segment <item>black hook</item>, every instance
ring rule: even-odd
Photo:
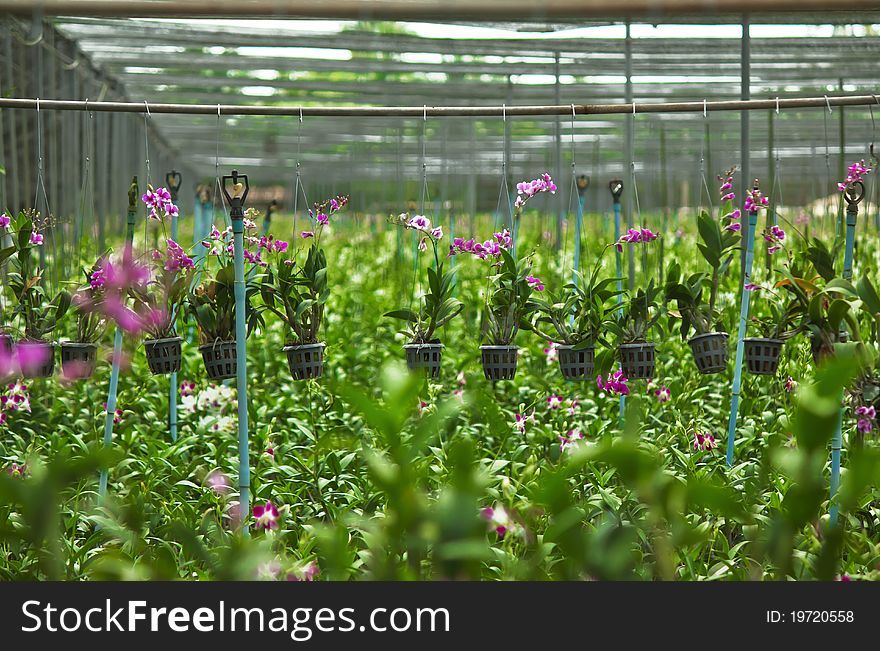
[[[173,169],[165,175],[166,186],[171,196],[172,201],[176,202],[182,179],[180,172]]]
[[[609,182],[609,188],[614,202],[619,203],[624,187],[622,180],[615,178]]]
[[[244,204],[249,191],[248,175],[240,175],[237,170],[233,170],[231,175],[224,175],[222,179],[222,187],[225,197],[231,208],[230,215],[231,219],[243,219],[243,215]],[[231,196],[227,188],[227,180],[231,180],[233,184],[232,189],[233,193]]]

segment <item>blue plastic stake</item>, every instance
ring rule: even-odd
[[[728,466],[732,466],[734,454],[735,434],[741,388],[743,358],[744,354],[744,341],[749,310],[750,292],[745,290],[745,284],[750,282],[754,258],[754,251],[755,233],[758,215],[756,210],[749,212],[748,220],[749,228],[747,235],[745,262],[741,293],[741,305],[737,341],[731,408],[729,419],[726,461]],[[755,191],[759,190],[757,179],[752,187]]]
[[[243,535],[247,536],[249,532],[248,519],[250,512],[250,478],[249,459],[246,336],[244,262],[243,252],[244,214],[243,206],[249,190],[248,177],[233,170],[231,175],[222,178],[222,189],[229,205],[233,232],[234,260],[234,284],[236,341],[238,434],[239,446],[239,477],[240,509]],[[227,179],[233,182],[231,197],[226,188]]]
[[[615,179],[610,182],[609,187],[612,195],[614,215],[614,242],[619,241],[622,234],[621,211],[620,200],[623,190],[623,183],[620,179]],[[621,316],[623,312],[622,304],[623,300],[622,252],[617,249],[615,253],[616,267],[617,289],[617,302],[620,307],[618,312]],[[621,395],[619,399],[619,420],[622,427],[625,414],[625,396]]]
[[[170,373],[169,384],[169,407],[168,418],[170,435],[173,442],[177,442],[177,406],[178,384],[177,372]],[[175,170],[166,174],[166,189],[168,189],[172,201],[176,204],[181,181],[181,174]],[[171,239],[177,242],[178,236],[178,214],[173,214],[171,220]],[[176,314],[171,318],[176,319]]]
[[[846,234],[843,276],[845,280],[851,280],[852,276],[854,241],[858,210],[858,204],[864,196],[865,191],[862,182],[851,185],[853,192],[848,189],[844,196],[847,203],[846,216]],[[831,506],[830,511],[830,525],[836,525],[838,517],[838,506],[835,501],[840,481],[840,459],[842,446],[843,394],[840,395],[841,405],[834,435],[832,439],[831,466],[830,497]]]
[[[122,350],[123,336],[122,329],[117,325],[114,340],[114,349],[112,361],[111,374],[106,410],[103,443],[104,449],[109,449],[112,443],[112,438],[115,412],[117,407],[117,399],[119,372]],[[131,260],[137,206],[138,186],[137,176],[133,176],[128,193],[128,204],[126,238],[126,246],[123,253],[126,263]],[[102,468],[99,483],[99,505],[103,502],[106,495],[108,483],[108,468]]]

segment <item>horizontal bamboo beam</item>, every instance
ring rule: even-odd
[[[154,17],[168,16],[245,17],[297,17],[363,20],[472,20],[494,22],[506,18],[518,21],[587,18],[654,18],[668,16],[702,14],[715,14],[828,12],[829,17],[842,8],[839,0],[628,0],[624,2],[617,0],[547,0],[537,3],[532,0],[486,0],[476,3],[471,0],[445,0],[441,2],[425,0],[96,0],[0,0],[0,11],[21,15],[39,11],[46,15]],[[849,12],[880,9],[878,0],[847,0],[845,9]]]
[[[29,99],[21,98],[0,98],[0,108],[5,108],[133,113],[227,115],[312,116],[359,117],[456,117],[490,117],[552,115],[579,115],[669,113],[699,113],[705,112],[802,108],[829,108],[835,106],[857,106],[880,105],[880,98],[874,94],[775,99],[647,103],[484,106],[358,106],[354,107],[316,106],[298,107],[294,106],[177,104],[138,102],[94,102],[78,100]]]

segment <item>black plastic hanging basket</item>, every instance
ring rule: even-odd
[[[91,377],[96,369],[98,348],[96,344],[92,343],[68,342],[61,343],[61,354],[62,374],[67,379],[85,379]]]
[[[513,379],[516,373],[518,353],[518,347],[514,346],[497,346],[485,345],[480,347],[482,365],[486,379],[491,381],[506,380]]]
[[[53,376],[55,365],[55,344],[41,341],[30,341],[26,340],[19,342],[17,347],[21,368],[21,373],[23,377],[28,379],[47,378]],[[40,363],[31,360],[41,359],[40,349],[44,350],[44,360]],[[20,361],[22,360],[29,360],[28,362]]]
[[[713,332],[695,336],[688,340],[697,368],[701,374],[713,374],[720,373],[726,370],[728,363],[728,334],[721,332]]]
[[[181,346],[182,340],[181,336],[161,339],[145,340],[144,344],[148,365],[152,374],[157,375],[164,375],[180,371],[182,351]]]
[[[439,378],[442,358],[443,344],[436,343],[432,344],[410,344],[404,345],[405,354],[407,365],[410,370],[416,371],[420,370],[425,372],[430,378],[435,379]]]
[[[633,344],[621,344],[619,348],[622,370],[625,376],[630,380],[641,379],[649,379],[653,378],[655,370],[655,343],[635,343]]]
[[[591,346],[580,349],[576,349],[571,345],[558,345],[557,349],[559,365],[562,375],[566,380],[579,381],[592,379],[595,369],[595,347]]]
[[[746,366],[749,373],[759,375],[773,375],[777,372],[783,341],[781,340],[768,338],[745,338],[743,341],[745,345],[745,354]]]
[[[323,373],[324,351],[325,343],[316,343],[303,345],[286,346],[282,349],[287,355],[288,363],[291,374],[294,380],[315,379],[322,377]]]
[[[199,350],[202,355],[203,361],[208,377],[212,380],[223,380],[235,377],[237,372],[237,358],[236,343],[233,339],[232,341],[220,341],[200,346]]]

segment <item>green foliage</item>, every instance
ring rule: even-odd
[[[254,504],[272,501],[280,509],[279,528],[241,537],[235,520],[237,461],[234,388],[208,385],[196,346],[184,346],[181,378],[198,384],[194,402],[220,400],[221,406],[192,407],[187,398],[179,406],[179,439],[172,444],[164,429],[168,409],[167,381],[151,375],[133,340],[124,340],[132,365],[120,379],[121,422],[115,428],[111,455],[100,455],[109,367],[100,364],[92,381],[74,384],[36,381],[30,385],[30,412],[15,412],[0,431],[0,579],[284,579],[317,562],[323,579],[623,580],[723,580],[877,578],[880,459],[875,435],[857,436],[851,406],[878,399],[875,242],[865,239],[857,283],[822,279],[803,258],[805,246],[794,244],[791,272],[772,271],[778,295],[809,307],[814,298],[823,327],[846,330],[850,343],[832,342],[833,355],[815,367],[806,337],[792,337],[783,350],[778,377],[744,377],[734,463],[728,468],[722,453],[729,406],[729,378],[704,376],[680,360],[691,353],[678,337],[659,337],[656,385],[633,383],[622,428],[616,399],[596,390],[594,383],[566,383],[544,357],[539,337],[521,337],[520,374],[497,387],[484,382],[473,344],[478,338],[486,282],[482,261],[459,256],[455,270],[461,313],[446,324],[444,365],[438,382],[411,376],[395,364],[394,327],[384,316],[410,288],[413,259],[395,248],[395,232],[379,230],[364,247],[362,227],[341,222],[326,241],[326,262],[346,271],[343,282],[328,282],[320,333],[329,344],[325,379],[291,384],[285,360],[275,352],[289,337],[285,318],[269,310],[248,351],[251,480]],[[840,526],[828,528],[828,447],[844,395]],[[588,287],[606,292],[604,314],[617,310],[613,285],[602,270],[589,282],[582,276],[573,332],[588,332],[595,314]],[[663,314],[663,289],[647,284],[656,266],[637,269],[649,288],[622,303],[629,315],[653,326]],[[707,270],[694,248],[699,236],[692,225],[667,250],[664,271],[677,264],[684,279]],[[717,308],[728,323],[737,317],[740,276],[733,268],[720,279]],[[551,290],[571,278],[551,253],[540,250],[529,259]],[[109,469],[108,499],[96,504],[99,467]],[[693,449],[697,430],[715,435],[719,449]],[[207,481],[214,471],[228,475],[232,489],[219,494]],[[525,221],[519,245],[540,240],[540,225]],[[532,292],[527,309],[568,302]],[[561,451],[559,438],[579,429],[585,440]],[[12,462],[31,467],[25,478],[5,474]],[[598,218],[586,241],[608,241]],[[670,388],[671,400],[658,403],[652,391],[659,385]],[[483,510],[489,507],[506,527],[503,537]],[[782,389],[789,375],[801,385],[796,394]],[[549,409],[547,396],[562,396],[562,408]],[[617,320],[602,329],[620,337]],[[544,312],[529,321],[545,329]],[[511,273],[506,259],[497,273]],[[292,226],[278,215],[278,228]],[[492,220],[479,217],[475,229]]]
[[[482,330],[482,338],[487,344],[504,346],[512,345],[520,328],[530,329],[529,318],[536,308],[536,304],[531,300],[532,288],[526,280],[531,270],[531,254],[517,261],[508,251],[500,249],[500,264],[496,273],[489,277],[490,286],[485,307],[483,311]]]
[[[532,300],[535,306],[534,318],[530,324],[530,329],[546,340],[573,346],[577,349],[595,345],[600,342],[608,344],[603,338],[603,333],[613,318],[612,312],[618,308],[616,304],[611,302],[621,294],[614,286],[618,279],[614,278],[598,279],[600,265],[596,264],[589,277],[581,272],[576,272],[578,282],[566,284],[564,288],[564,294],[557,299],[550,290],[545,291],[546,297],[536,294]],[[555,334],[550,334],[546,328],[547,324],[553,327]]]
[[[221,341],[230,341],[235,339],[235,319],[234,264],[227,260],[214,270],[208,265],[203,266],[205,276],[200,284],[189,291],[184,304],[186,313],[198,326],[200,340],[202,344],[211,344]],[[253,307],[252,298],[260,291],[254,276],[250,274],[246,277],[245,292],[245,315],[249,335],[259,324],[264,323],[260,312]]]
[[[418,312],[408,309],[401,309],[388,312],[384,316],[405,321],[407,325],[406,329],[402,332],[412,344],[440,343],[436,336],[437,331],[446,325],[462,312],[463,306],[461,301],[452,296],[454,285],[454,272],[444,271],[442,261],[436,269],[431,267],[427,267],[428,290],[423,297],[423,302]]]
[[[300,345],[318,343],[321,324],[324,314],[324,308],[330,293],[327,277],[327,264],[325,252],[315,244],[308,249],[305,265],[297,266],[295,257],[277,256],[275,264],[271,265],[265,279],[259,282],[259,289],[262,300],[262,308],[270,311],[280,318],[293,337],[286,343]]]
[[[681,338],[686,341],[692,329],[695,336],[713,332],[727,332],[725,327],[720,321],[722,311],[716,308],[716,304],[720,280],[728,271],[740,239],[737,233],[724,227],[721,222],[731,223],[729,219],[716,220],[704,211],[697,216],[697,227],[701,240],[697,245],[703,257],[711,269],[710,273],[695,273],[684,278],[679,263],[673,263],[667,272],[665,293],[667,302],[675,300],[678,308],[677,314],[672,314],[681,318],[680,330]]]
[[[663,314],[664,306],[661,302],[662,294],[662,288],[655,285],[653,277],[645,289],[638,288],[635,293],[630,295],[624,304],[623,309],[615,314],[615,319],[607,324],[608,330],[616,336],[619,344],[643,343],[648,341],[647,337],[650,331],[656,326]]]
[[[38,245],[31,243],[31,236],[34,231],[36,214],[32,212],[22,211],[12,220],[10,233],[12,244],[0,251],[0,264],[7,263],[9,267],[7,278],[8,290],[14,302],[13,308],[7,318],[20,320],[22,337],[32,340],[43,340],[54,332],[59,322],[67,312],[71,303],[71,295],[63,288],[52,296],[46,288],[37,253]]]

